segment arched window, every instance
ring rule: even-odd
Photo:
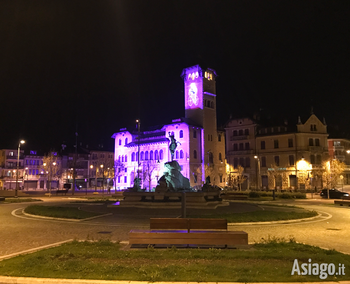
[[[155,160],[159,160],[158,153],[158,152],[156,149],[154,155],[155,156]]]
[[[153,151],[150,151],[150,160],[153,160]]]
[[[143,150],[140,154],[140,160],[143,161],[144,159],[144,154]]]
[[[197,159],[197,152],[198,151],[194,150],[193,155],[194,159]]]
[[[175,139],[175,135],[173,131],[172,130],[171,135],[174,136]]]
[[[120,154],[118,157],[118,160],[120,163],[121,159]]]
[[[121,157],[121,162],[124,162],[124,156]]]
[[[176,153],[175,158],[178,159],[179,159],[179,152],[177,150]]]
[[[124,162],[127,162],[127,155],[125,155],[124,160]]]
[[[180,159],[183,159],[184,157],[184,155],[183,150],[180,150]]]
[[[179,138],[183,138],[183,130],[180,130],[179,134]]]
[[[137,151],[136,156],[136,161],[139,161],[139,153]]]
[[[221,134],[219,134],[218,137],[218,142],[221,142]]]
[[[223,162],[222,161],[222,155],[223,154],[219,153],[219,161]]]
[[[251,158],[247,157],[245,159],[245,164],[246,168],[250,168],[250,159]]]
[[[311,164],[315,164],[315,155],[310,155],[310,162]]]
[[[160,150],[159,153],[159,159],[162,160],[163,160],[163,150]]]
[[[121,139],[119,139],[119,145],[121,145]]]
[[[147,150],[145,153],[145,160],[148,160],[148,154],[149,154]]]
[[[209,155],[209,163],[211,163],[212,165],[213,161],[213,156],[212,152],[209,152],[208,157]]]
[[[133,152],[131,156],[131,160],[132,162],[135,161],[135,153]]]
[[[129,143],[128,142],[128,138],[125,138],[125,144]]]

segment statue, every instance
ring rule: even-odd
[[[169,136],[171,140],[169,147],[169,149],[171,153],[171,161],[173,161],[175,150],[177,148],[177,144],[180,144],[180,142],[176,141],[175,136],[174,138],[174,134],[171,134],[169,131]]]
[[[158,191],[179,191],[183,190],[190,191],[191,189],[189,179],[188,179],[181,174],[181,168],[177,161],[172,161],[164,164],[165,168],[164,175],[160,178],[158,182],[159,184],[156,189],[156,193]]]
[[[140,187],[141,179],[136,177],[134,180],[134,184],[132,188],[129,189],[130,191],[135,192],[141,191],[141,185]]]

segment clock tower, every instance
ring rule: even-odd
[[[202,167],[202,181],[205,181],[205,177],[208,176],[208,168],[212,168],[216,165],[222,164],[225,149],[218,148],[218,140],[219,134],[217,130],[216,101],[216,79],[217,75],[215,70],[209,68],[203,69],[198,65],[183,69],[182,76],[184,83],[185,105],[185,117],[191,121],[197,126],[201,127],[200,144],[199,146],[201,155],[200,156]],[[216,180],[215,174],[210,174],[212,184],[216,184],[220,183]],[[193,149],[190,149],[190,153],[196,150],[196,145],[191,143]],[[222,160],[218,160],[220,156]]]

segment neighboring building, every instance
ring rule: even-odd
[[[273,124],[247,118],[239,119],[230,119],[226,126],[226,140],[229,141],[226,146],[228,164],[237,169],[238,165],[242,166],[247,180],[242,188],[255,188],[300,189],[312,187],[322,188],[322,163],[328,159],[327,130],[327,126],[323,123],[313,114],[303,123],[299,117],[296,127],[290,127],[286,121],[284,124]],[[235,169],[231,172],[233,176],[237,173]]]
[[[328,139],[328,145],[329,155],[331,159],[336,159],[340,161],[345,163],[345,170],[342,176],[343,184],[350,184],[350,141],[349,139],[331,138],[332,139]]]
[[[101,186],[103,182],[109,186],[113,186],[113,179],[115,166],[114,163],[114,152],[109,151],[95,150],[90,150],[90,158],[88,167],[89,171],[89,186]]]
[[[23,188],[23,184],[24,166],[23,168],[24,160],[24,150],[20,150],[19,160],[18,159],[18,150],[8,149],[2,149],[0,152],[0,166],[1,170],[0,181],[0,188],[7,190],[16,189],[16,177],[17,165],[17,161],[19,161],[19,170],[18,177],[19,188]]]
[[[188,178],[192,187],[201,187],[205,181],[206,177],[210,176],[212,185],[225,186],[225,139],[224,132],[217,130],[216,113],[216,72],[211,69],[204,70],[200,66],[196,65],[183,70],[181,76],[184,80],[185,98],[185,118],[176,119],[170,124],[166,124],[147,131],[143,131],[122,129],[111,137],[115,139],[115,159],[118,164],[116,172],[116,185],[119,190],[132,186],[136,177],[141,177],[143,188],[151,189],[155,187],[159,178],[163,175],[164,162],[172,161],[169,149],[169,136],[174,135],[175,139],[179,142],[174,157],[181,167],[183,175]]]

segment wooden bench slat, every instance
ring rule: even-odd
[[[241,231],[227,231],[227,219],[201,218],[150,218],[150,230],[131,230],[129,234],[129,242],[131,245],[136,244],[146,244],[151,245],[155,244],[172,245],[242,245],[248,245],[248,233]]]

